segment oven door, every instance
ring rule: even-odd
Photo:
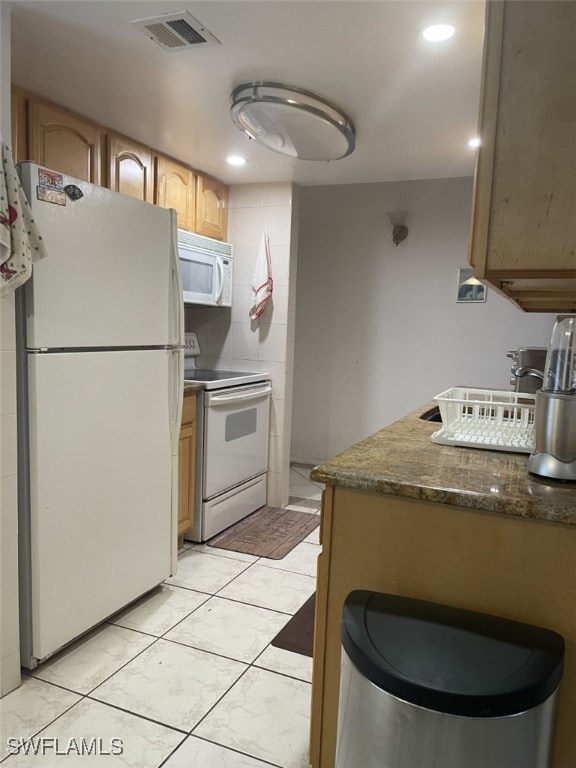
[[[203,486],[203,499],[207,500],[249,479],[267,471],[268,463],[269,419],[271,388],[269,381],[261,384],[233,387],[213,392],[205,392]]]

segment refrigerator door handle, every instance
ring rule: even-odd
[[[179,496],[179,480],[178,476],[179,466],[178,454],[183,402],[184,374],[183,370],[184,350],[175,348],[167,352],[170,356],[169,371],[169,397],[170,431],[172,462],[171,517],[171,576],[175,575],[177,571],[177,550],[178,528]]]
[[[171,451],[173,456],[177,456],[178,452],[179,436],[181,423],[183,400],[184,378],[183,366],[184,354],[182,349],[174,349],[170,351],[171,357],[171,362],[169,368],[170,418]]]
[[[171,251],[170,255],[171,265],[171,294],[169,302],[172,319],[172,345],[180,347],[184,347],[184,314],[183,291],[180,272],[180,262],[178,249],[177,230],[177,216],[176,211],[170,209],[171,223]]]

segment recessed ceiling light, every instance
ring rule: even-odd
[[[234,155],[227,157],[227,162],[232,165],[241,166],[245,164],[247,160],[243,157],[239,156],[232,156]]]
[[[437,24],[424,29],[422,35],[426,40],[436,42],[447,40],[453,36],[455,32],[455,28],[453,26],[445,24]]]
[[[475,138],[471,138],[468,142],[468,146],[475,148],[479,147],[481,145],[481,141],[480,137],[473,137]]]

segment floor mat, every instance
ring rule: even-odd
[[[310,499],[299,497],[289,496],[289,505],[292,505],[304,507],[317,510],[321,510],[321,500]]]
[[[316,528],[320,522],[320,516],[306,512],[265,506],[206,542],[208,546],[274,559],[281,559]]]
[[[276,647],[311,657],[313,656],[313,639],[314,631],[315,599],[316,597],[315,592],[290,620],[280,632],[276,635],[271,644]]]

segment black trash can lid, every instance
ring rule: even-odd
[[[414,599],[367,591],[352,591],[344,603],[341,631],[343,647],[357,669],[375,685],[405,701],[436,711],[470,717],[500,717],[524,712],[542,703],[555,691],[562,677],[565,640],[558,634],[542,628],[502,618]]]

